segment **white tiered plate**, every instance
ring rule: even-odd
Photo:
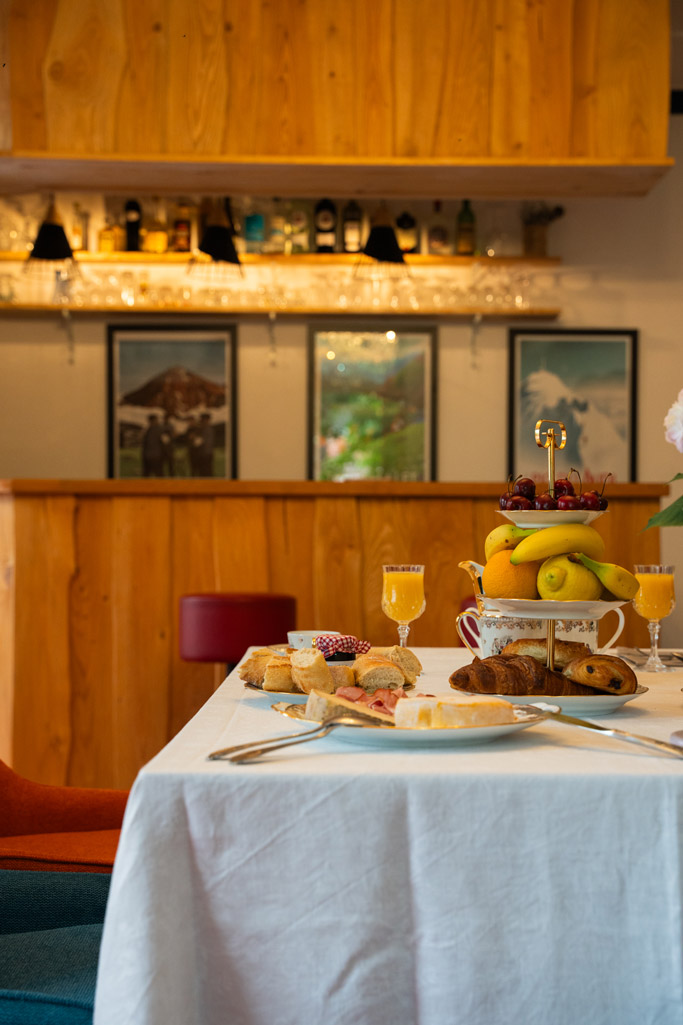
[[[626,703],[647,693],[649,688],[639,685],[635,693],[619,695],[600,692],[590,695],[569,695],[545,696],[491,695],[513,702],[517,705],[533,705],[539,701],[551,703],[560,706],[563,712],[570,715],[578,715],[599,716],[611,714],[620,708]]]
[[[515,721],[511,723],[474,727],[462,727],[446,729],[422,729],[396,728],[392,726],[341,726],[335,729],[333,736],[338,739],[361,745],[395,747],[445,747],[477,744],[493,741],[544,721],[549,715],[540,709],[524,707],[514,704]],[[308,723],[318,721],[305,718],[305,706],[278,702],[271,707],[281,714]]]
[[[606,601],[602,600],[584,601],[526,600],[524,599],[494,598],[483,596],[484,603],[487,609],[491,609],[509,616],[532,619],[557,620],[600,619],[607,613],[629,603],[625,601]]]
[[[534,509],[514,511],[500,510],[496,511],[520,528],[538,528],[577,523],[582,524],[589,524],[602,515],[604,511],[574,510],[538,510]]]

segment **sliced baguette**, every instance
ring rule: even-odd
[[[252,652],[239,668],[238,673],[240,679],[251,684],[262,685],[267,664],[273,659],[274,653],[271,649],[263,648]]]
[[[378,722],[393,725],[394,719],[392,715],[370,709],[367,705],[360,704],[356,702],[314,689],[309,694],[306,705],[306,718],[317,722],[321,722],[335,715],[342,714],[348,712],[367,717]]]
[[[402,687],[406,681],[402,670],[393,662],[386,658],[369,654],[357,656],[354,665],[355,684],[368,693],[373,693],[380,688],[397,689]]]
[[[273,656],[266,666],[262,684],[264,691],[298,693],[300,692],[298,687],[294,681],[292,674],[291,658],[288,656],[281,657],[277,656]]]
[[[388,659],[397,665],[403,673],[405,682],[414,685],[423,668],[418,658],[410,649],[396,645],[389,647],[374,647],[370,648],[367,654],[371,656],[380,656]]]
[[[312,648],[308,649],[304,648],[294,652],[291,656],[292,675],[294,682],[303,693],[310,694],[314,688],[327,693],[333,693],[336,686],[331,672],[321,651]]]

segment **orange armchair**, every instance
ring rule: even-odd
[[[118,843],[128,792],[113,790],[47,785],[25,780],[0,760],[0,869],[100,872],[111,872]]]

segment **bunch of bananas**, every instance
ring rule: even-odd
[[[582,524],[566,524],[537,529],[517,527],[513,524],[503,524],[491,531],[485,541],[485,554],[487,562],[497,552],[511,550],[510,563],[515,566],[531,562],[541,562],[537,580],[538,591],[541,598],[556,600],[592,600],[600,598],[630,601],[639,589],[639,582],[633,574],[618,564],[601,562],[605,550],[604,541],[598,532],[590,526]]]

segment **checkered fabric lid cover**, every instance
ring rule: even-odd
[[[337,652],[353,652],[359,654],[366,653],[370,648],[372,644],[368,641],[360,640],[354,636],[350,635],[336,635],[329,634],[325,635],[321,635],[315,638],[315,646],[326,658]]]

